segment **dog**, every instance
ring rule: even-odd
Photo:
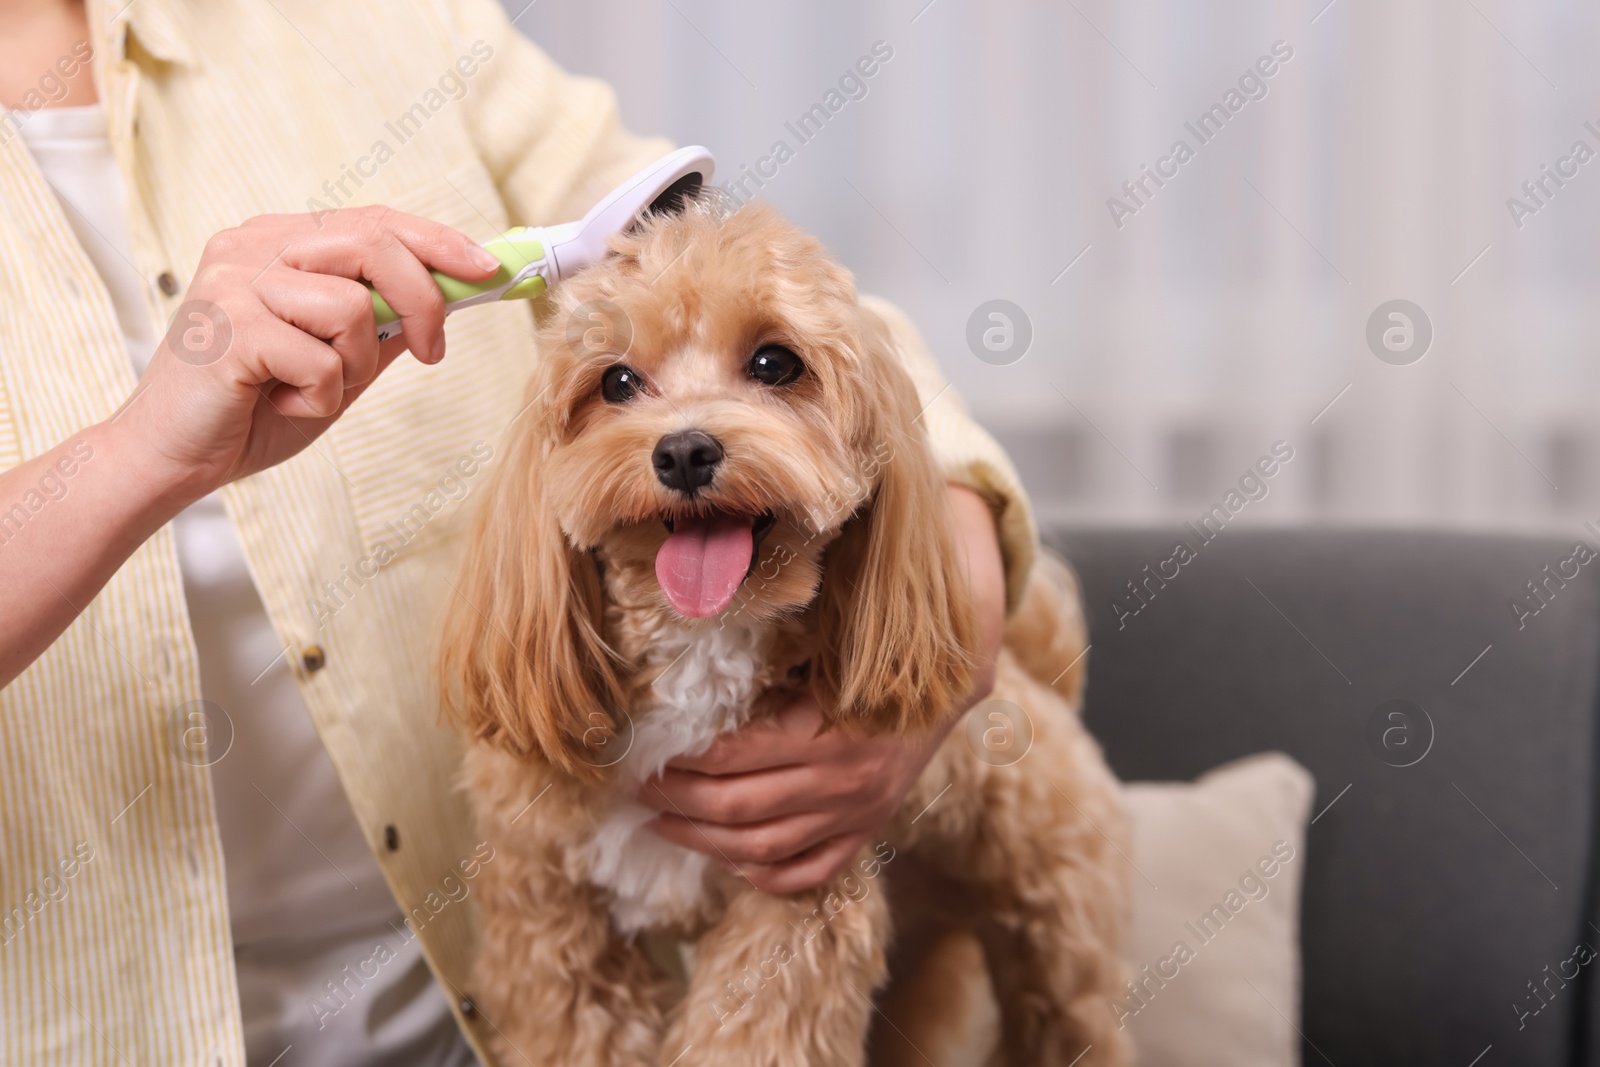
[[[891,997],[898,1019],[873,1004],[890,976],[892,918],[926,947],[956,933],[982,948],[967,957],[894,945],[897,964],[980,958],[999,1018],[1002,1062],[1108,1067],[1127,1057],[1109,1005],[1121,978],[1117,949],[1128,906],[1126,839],[1114,779],[1078,718],[1086,635],[1073,577],[1062,564],[1041,560],[1008,624],[991,697],[950,733],[906,798],[894,825],[828,886],[787,897],[767,896],[719,863],[655,837],[635,792],[673,757],[704,752],[719,734],[773,713],[810,689],[834,730],[915,734],[950,720],[972,689],[975,622],[941,477],[920,424],[921,404],[885,325],[819,243],[758,203],[727,213],[702,197],[612,240],[612,255],[559,288],[539,325],[541,359],[472,525],[439,656],[442,707],[467,735],[464,778],[481,831],[497,851],[480,882],[482,933],[470,991],[502,1062],[577,1067],[855,1065],[896,1055],[883,1044],[891,1029],[925,1060],[950,1017],[949,997]],[[992,758],[987,740],[1006,728],[1031,735],[1024,758]],[[691,966],[676,984],[660,939],[684,943]]]

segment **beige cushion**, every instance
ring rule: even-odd
[[[1135,985],[1113,1009],[1132,1035],[1144,1067],[1288,1067],[1299,1064],[1300,966],[1298,920],[1307,822],[1314,784],[1309,772],[1284,754],[1267,753],[1224,764],[1191,783],[1130,783],[1123,792],[1133,828],[1134,920],[1126,956]]]
[[[1129,976],[1140,984],[1110,1007],[1130,1030],[1141,1067],[1293,1067],[1300,1063],[1298,1033],[1300,970],[1298,920],[1306,825],[1314,784],[1308,772],[1284,754],[1266,753],[1219,766],[1193,783],[1134,783],[1123,786],[1133,834],[1133,924],[1126,952]],[[877,1028],[870,1062],[876,1067],[990,1067],[997,1062],[1001,1020],[978,941],[968,933],[949,933],[922,959],[917,971],[894,984],[879,1009],[895,1024]]]

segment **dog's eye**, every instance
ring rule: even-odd
[[[748,372],[753,379],[770,386],[786,385],[799,378],[804,372],[804,365],[799,356],[788,348],[778,345],[766,345],[756,352],[749,363]]]
[[[625,365],[615,365],[606,370],[601,383],[601,391],[605,400],[610,403],[623,403],[629,400],[642,390],[643,382],[638,372]]]

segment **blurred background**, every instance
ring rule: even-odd
[[[975,414],[1012,452],[1043,518],[1112,523],[1195,520],[1280,440],[1295,450],[1245,522],[1338,522],[1571,531],[1600,516],[1600,364],[1594,353],[1600,157],[1600,68],[1591,57],[1600,15],[1595,5],[1501,0],[1296,0],[1194,4],[1191,0],[821,0],[803,5],[758,5],[720,0],[504,0],[518,26],[566,67],[613,83],[629,127],[713,148],[722,181],[755,172],[747,187],[824,239],[865,288],[893,299],[910,312]]]

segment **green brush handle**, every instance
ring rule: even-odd
[[[528,269],[540,266],[546,259],[545,245],[537,228],[517,228],[483,245],[503,264],[494,275],[481,281],[465,281],[437,271],[429,272],[446,300],[446,313],[465,307],[496,300],[531,299],[543,295],[548,285],[540,273],[530,273]],[[399,334],[398,315],[374,288],[372,294],[375,322],[379,327],[380,340]]]

